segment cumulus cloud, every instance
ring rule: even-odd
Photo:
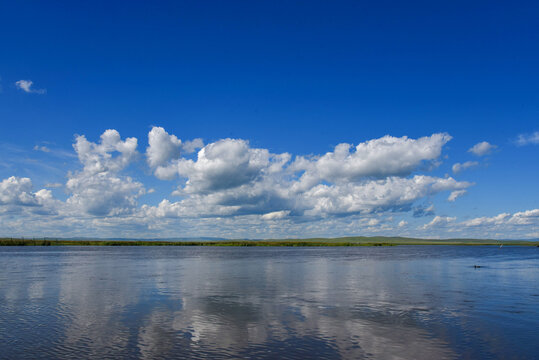
[[[46,89],[36,89],[32,88],[33,84],[33,81],[29,80],[18,80],[20,81],[15,82],[15,86],[19,89],[27,93],[45,94],[46,93]]]
[[[40,205],[35,195],[32,191],[32,183],[30,179],[12,176],[0,182],[0,205],[12,205],[35,206]]]
[[[477,156],[483,156],[491,153],[497,146],[489,143],[485,141],[484,141],[474,145],[473,147],[468,150],[468,152],[470,152]]]
[[[137,206],[136,199],[145,192],[142,184],[133,180],[129,177],[122,178],[108,173],[88,174],[80,173],[67,180],[66,189],[72,194],[67,203],[81,209],[88,214],[100,216],[112,216],[131,212]]]
[[[516,142],[517,145],[522,146],[532,144],[536,145],[539,144],[539,130],[535,132],[530,134],[520,134],[517,139]]]
[[[446,134],[434,134],[420,139],[398,138],[388,136],[358,144],[354,148],[349,144],[338,144],[333,151],[320,156],[297,157],[291,163],[292,157],[289,153],[274,154],[265,149],[251,148],[247,141],[239,139],[223,139],[207,145],[200,149],[195,159],[178,158],[171,160],[167,156],[155,170],[155,175],[161,179],[171,179],[178,177],[185,180],[173,194],[185,198],[176,202],[165,201],[153,208],[146,206],[145,211],[161,217],[208,216],[234,216],[252,214],[289,214],[312,217],[337,216],[361,213],[408,210],[416,200],[445,191],[461,190],[470,187],[470,183],[419,175],[408,177],[413,171],[418,169],[426,162],[438,161],[444,144],[452,138]],[[168,142],[172,136],[160,128],[159,132]]]
[[[149,145],[146,151],[147,160],[150,167],[154,168],[162,165],[168,162],[169,160],[178,158],[180,155],[180,147],[182,143],[175,135],[171,135],[167,133],[163,127],[153,127],[148,135],[148,141]]]
[[[336,184],[330,185],[320,184],[304,192],[298,192],[294,190],[293,182],[279,184],[275,179],[267,178],[263,181],[248,183],[236,188],[225,189],[205,194],[192,194],[188,197],[180,201],[172,203],[167,200],[163,202],[156,208],[148,207],[147,211],[156,216],[167,217],[233,216],[251,214],[273,214],[266,216],[276,220],[276,214],[291,214],[311,218],[317,218],[331,216],[339,216],[363,213],[364,214],[387,211],[408,211],[414,202],[428,196],[434,195],[440,192],[466,188],[472,185],[466,182],[459,182],[451,178],[444,179],[418,175],[410,179],[406,178],[393,177],[381,180],[371,180],[354,184]]]
[[[343,143],[336,146],[333,152],[329,152],[322,156],[309,159],[302,157],[297,158],[292,167],[295,171],[305,171],[300,180],[299,185],[304,188],[310,187],[322,180],[334,182],[344,182],[357,181],[365,177],[381,178],[391,176],[407,176],[425,161],[439,159],[443,146],[451,139],[450,135],[442,133],[416,139],[405,137],[399,138],[388,136],[360,143],[354,148],[349,144]]]
[[[88,214],[100,216],[110,216],[132,212],[137,207],[136,199],[145,192],[142,184],[128,177],[121,177],[118,173],[133,161],[137,154],[137,138],[128,138],[122,141],[119,133],[115,130],[107,130],[101,135],[99,143],[94,143],[87,140],[85,136],[77,136],[73,146],[83,167],[82,171],[69,174],[66,189],[71,194],[66,203]]]
[[[285,210],[294,210],[294,197],[290,197],[290,193],[283,186],[276,183],[270,178],[266,178],[262,181],[247,183],[237,187],[217,190],[211,192],[197,193],[186,193],[181,190],[173,193],[186,198],[176,202],[171,202],[166,199],[159,204],[155,212],[153,206],[145,210],[160,217],[187,217],[191,218],[206,217],[221,217],[236,216],[254,214],[262,215],[268,213]]]
[[[196,138],[196,139],[184,141],[181,145],[181,148],[183,152],[188,154],[192,153],[201,148],[204,146],[204,141],[200,138]]]
[[[417,175],[411,178],[390,177],[386,179],[369,181],[361,184],[325,185],[318,185],[306,192],[305,201],[311,208],[305,212],[309,214],[341,214],[367,212],[408,210],[415,201],[445,191],[452,191],[469,187],[472,183],[464,182],[459,182],[452,178],[445,179],[421,175]]]
[[[122,142],[119,132],[110,128],[104,132],[100,138],[100,143],[95,143],[88,141],[84,135],[77,136],[73,146],[78,156],[79,160],[84,166],[84,172],[95,174],[110,171],[115,172],[119,171],[129,164],[137,154],[136,148],[138,142],[136,138],[128,138]]]
[[[204,145],[201,140],[183,141],[159,127],[153,127],[149,133],[144,159],[139,156],[137,138],[122,138],[116,130],[108,129],[94,142],[81,135],[75,137],[73,147],[80,162],[80,169],[68,173],[64,188],[68,195],[66,202],[54,199],[53,192],[45,189],[33,193],[30,178],[12,178],[4,180],[0,187],[0,202],[5,208],[16,206],[41,214],[54,214],[58,224],[85,232],[88,228],[131,229],[136,236],[143,231],[160,233],[165,229],[175,234],[180,223],[182,229],[200,232],[205,231],[221,237],[227,234],[249,234],[265,231],[287,236],[311,234],[353,234],[362,231],[370,233],[390,232],[393,227],[411,229],[404,220],[396,224],[385,213],[413,211],[414,215],[433,215],[432,196],[446,192],[452,202],[474,184],[449,177],[441,178],[424,174],[432,164],[440,162],[443,147],[451,137],[446,134],[436,134],[416,139],[386,136],[354,145],[340,143],[331,151],[320,155],[296,156],[286,153],[276,154],[267,149],[251,147],[248,141],[240,139],[223,139]],[[164,198],[156,205],[140,203],[142,195],[153,192],[138,181],[130,164],[142,159],[159,179],[174,179],[174,199]],[[457,224],[451,217],[437,217],[430,223],[416,230],[455,229],[448,225]],[[512,215],[512,224],[534,223],[533,212]],[[196,154],[186,157],[187,152],[197,149]],[[0,226],[8,226],[5,219],[0,219]],[[48,184],[44,188],[56,187],[60,184]],[[53,226],[43,221],[40,226]],[[13,221],[12,228],[19,226]]]
[[[25,213],[28,215],[37,215],[35,214],[49,215],[56,214],[59,206],[61,202],[54,199],[50,190],[46,189],[42,189],[34,193],[32,190],[32,183],[30,178],[12,177],[5,179],[0,182],[0,213]]]
[[[452,169],[453,173],[457,174],[467,169],[475,167],[479,165],[479,162],[475,161],[466,161],[468,162],[460,163],[455,163],[452,167]]]
[[[192,194],[201,193],[207,193],[239,187],[272,172],[279,171],[290,158],[288,154],[275,155],[264,149],[250,148],[247,141],[236,139],[223,139],[205,146],[198,153],[196,160],[182,158],[167,166],[158,167],[155,172],[156,176],[161,179],[170,179],[177,175],[187,179],[183,192]]]
[[[162,127],[153,127],[148,135],[148,141],[149,145],[146,150],[146,154],[148,165],[153,169],[156,176],[161,179],[166,180],[172,179],[179,174],[179,160],[181,153],[189,154],[205,146],[202,139],[198,138],[190,141],[181,141],[177,136],[170,134]]]

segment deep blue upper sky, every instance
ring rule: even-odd
[[[268,149],[272,153],[288,152],[294,155],[324,154],[341,142],[355,144],[387,135],[417,138],[447,131],[453,138],[444,149],[444,164],[433,172],[437,177],[451,172],[452,163],[477,160],[466,150],[483,140],[498,147],[476,170],[460,177],[476,184],[456,209],[446,208],[444,215],[492,216],[502,212],[517,212],[539,207],[538,145],[516,146],[515,141],[521,133],[527,136],[539,130],[539,1],[366,2],[288,1],[177,1],[160,3],[131,1],[58,2],[6,1],[0,2],[0,140],[5,156],[32,149],[37,143],[71,152],[75,134],[83,134],[94,143],[106,129],[117,129],[122,137],[137,137],[141,154],[147,145],[147,133],[154,124],[183,139],[203,138],[205,144],[225,138],[247,139],[252,147]],[[0,170],[1,180],[10,176],[30,176],[27,167],[4,163]],[[32,80],[34,89],[46,89],[46,94],[28,93],[16,88],[15,81]],[[140,176],[149,176],[151,170],[140,170]],[[48,175],[49,181],[60,181],[59,176]],[[76,171],[80,167],[67,165],[66,170]]]

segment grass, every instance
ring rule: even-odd
[[[507,245],[530,246],[539,246],[539,241],[504,241],[484,239],[446,239],[442,240],[395,237],[344,237],[340,238],[285,239],[245,240],[201,241],[144,241],[140,240],[132,241],[88,240],[65,240],[0,238],[0,246],[271,246],[297,247],[312,246],[318,247],[331,246],[385,246],[408,245],[465,245],[469,246],[486,245],[498,245],[502,244]]]

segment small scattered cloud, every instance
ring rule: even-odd
[[[428,206],[424,205],[419,205],[413,208],[413,216],[416,217],[421,217],[434,215],[435,208],[433,204],[432,204]]]
[[[78,157],[76,153],[72,150],[68,150],[49,146],[50,142],[43,141],[42,144],[46,144],[47,145],[42,145],[36,144],[33,148],[34,151],[37,151],[45,153],[48,155],[63,159],[68,160],[74,159]]]
[[[460,223],[461,226],[470,227],[474,227],[488,225],[499,225],[503,223],[509,218],[511,217],[511,214],[507,213],[501,213],[501,214],[491,217],[479,217],[468,220],[465,221]]]
[[[424,231],[425,230],[437,227],[444,227],[448,225],[456,220],[456,217],[438,216],[436,216],[432,221],[426,224],[421,227]]]
[[[33,149],[37,151],[39,151],[49,153],[51,150],[47,147],[43,145],[44,146],[35,145]]]
[[[484,141],[474,145],[473,147],[468,150],[468,152],[470,152],[477,156],[483,156],[489,154],[495,149],[498,147],[485,141]]]
[[[43,186],[46,188],[58,188],[63,187],[63,184],[61,183],[48,183]]]
[[[453,202],[459,197],[460,197],[467,193],[467,191],[465,190],[456,190],[451,192],[448,198],[448,201]]]
[[[480,217],[465,221],[458,225],[468,227],[491,226],[502,226],[506,225],[519,226],[539,225],[539,209],[533,209],[529,210],[517,212],[512,215],[508,213],[502,213],[492,217]]]
[[[273,212],[267,213],[261,216],[263,220],[275,220],[282,219],[289,215],[290,213],[290,211],[277,211]]]
[[[452,167],[452,169],[453,173],[457,174],[464,170],[469,169],[475,167],[479,165],[479,162],[475,161],[466,161],[468,162],[460,163],[455,163]]]
[[[535,132],[530,134],[520,134],[516,140],[516,144],[519,146],[531,145],[535,145],[539,144],[539,130]]]
[[[46,93],[46,89],[34,89],[33,86],[33,81],[29,80],[20,80],[15,82],[15,86],[19,89],[27,93],[44,94]]]
[[[400,228],[404,227],[409,223],[404,220],[402,220],[398,223],[398,227]]]

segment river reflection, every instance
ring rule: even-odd
[[[494,247],[401,247],[383,248],[234,248],[138,247],[0,248],[0,358],[225,358],[286,359],[329,358],[425,359],[505,357],[530,358],[539,351],[533,333],[539,327],[538,292],[537,288],[539,251],[535,248],[504,247],[503,251]],[[476,264],[484,265],[479,270],[472,267]]]

